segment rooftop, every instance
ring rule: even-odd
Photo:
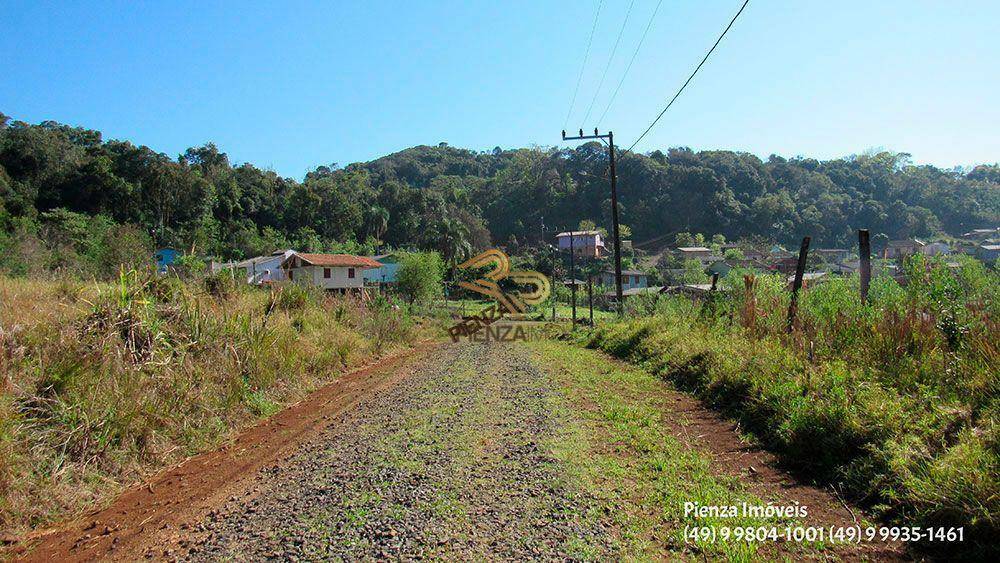
[[[378,268],[383,265],[377,261],[367,257],[344,254],[324,254],[302,253],[295,253],[299,258],[310,265],[329,267]]]
[[[584,231],[573,231],[563,232],[556,234],[557,238],[572,236],[584,236],[601,235],[600,231],[594,230],[588,230]]]

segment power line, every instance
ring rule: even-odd
[[[604,118],[610,109],[631,68],[651,27],[651,26],[663,0],[659,0],[650,17],[649,21],[631,58],[622,76],[609,101],[607,106],[596,124],[599,127]]]
[[[565,129],[569,122],[570,117],[574,108],[576,99],[579,91],[582,79],[586,66],[600,12],[603,4],[603,0],[599,0],[597,9],[592,27],[585,52],[585,54],[572,99],[564,124],[563,129]]]
[[[631,12],[636,0],[632,0],[629,5],[621,28],[618,35],[610,56],[592,100],[584,118],[581,124],[585,124],[589,117],[606,77],[621,39]]]
[[[728,25],[691,74],[666,106],[633,144],[626,150],[631,151],[653,127],[673,104],[691,81],[734,24],[737,19],[748,5],[749,0],[745,0],[742,6],[729,23]]]

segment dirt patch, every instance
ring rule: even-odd
[[[247,478],[329,424],[336,415],[351,408],[366,396],[396,384],[410,373],[406,368],[433,349],[437,344],[421,343],[413,350],[383,359],[365,368],[349,373],[313,393],[307,398],[242,433],[221,448],[192,457],[121,494],[108,508],[90,513],[63,527],[36,533],[32,542],[15,549],[13,556],[24,561],[72,561],[102,559],[126,560],[139,558],[161,539],[170,536],[188,522],[201,518],[228,496],[243,487]]]

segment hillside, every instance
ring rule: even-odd
[[[190,149],[176,158],[124,141],[104,141],[100,132],[48,122],[32,125],[0,116],[0,268],[15,274],[59,268],[105,275],[126,257],[142,256],[154,245],[170,245],[228,259],[289,247],[305,250],[371,251],[376,244],[437,248],[448,258],[468,247],[537,242],[543,225],[565,229],[587,219],[605,225],[609,214],[606,150],[594,142],[571,149],[533,148],[476,152],[442,145],[413,147],[369,162],[318,167],[299,182],[249,164],[233,167],[226,154],[211,143]],[[847,244],[858,227],[889,238],[955,233],[1000,222],[1000,165],[981,165],[966,173],[912,165],[906,154],[883,152],[825,161],[773,156],[766,161],[745,153],[674,148],[645,155],[625,153],[619,163],[621,217],[638,242],[681,230],[791,242],[806,234],[824,246]]]

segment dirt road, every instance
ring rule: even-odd
[[[840,550],[821,545],[747,544],[738,542],[686,543],[680,531],[693,521],[683,513],[684,503],[808,503],[811,523],[853,524],[858,515],[825,491],[806,486],[773,468],[768,458],[742,444],[730,426],[650,375],[614,362],[596,353],[557,343],[535,344],[440,344],[345,379],[338,388],[324,389],[327,399],[299,405],[298,420],[284,411],[268,424],[225,450],[194,458],[185,469],[176,467],[147,489],[133,490],[109,508],[46,538],[28,559],[159,559],[200,560],[445,558],[450,559],[602,559],[624,557],[782,556],[799,557],[899,557],[896,547]],[[732,524],[758,524],[758,520],[737,520]]]

